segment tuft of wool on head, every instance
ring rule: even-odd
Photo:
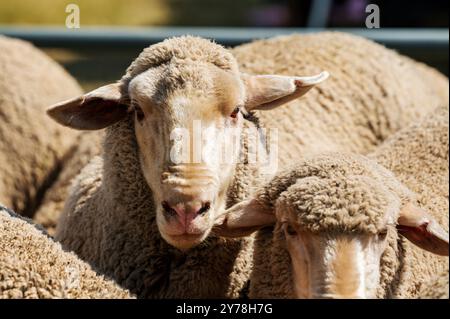
[[[219,68],[228,71],[237,72],[238,68],[236,60],[231,53],[222,46],[209,40],[198,37],[190,36],[184,36],[180,37],[175,37],[167,39],[159,43],[150,46],[143,50],[127,69],[126,74],[123,78],[132,78],[145,71],[150,68],[154,68],[174,60],[188,60],[213,64]]]
[[[373,161],[359,155],[344,153],[326,153],[318,156],[306,158],[284,172],[279,174],[260,191],[256,196],[260,202],[271,207],[277,206],[278,220],[286,218],[297,220],[298,224],[312,232],[331,231],[337,231],[341,230],[358,232],[377,233],[386,223],[386,216],[395,217],[401,206],[413,198],[413,194],[400,183],[396,179],[393,174]],[[391,224],[395,221],[387,221]]]

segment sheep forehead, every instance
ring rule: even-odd
[[[281,192],[294,183],[296,179],[315,176],[322,178],[328,178],[332,176],[361,175],[370,175],[368,176],[380,175],[376,166],[373,162],[362,156],[354,154],[331,152],[333,153],[325,153],[303,158],[292,166],[287,168],[285,171],[279,174],[265,187],[260,192],[260,196],[265,197],[267,202],[275,202]]]
[[[133,78],[129,84],[129,92],[131,99],[137,101],[141,107],[151,107],[155,105],[171,109],[173,114],[183,113],[188,107],[193,115],[199,115],[199,119],[203,119],[207,116],[212,118],[221,114],[231,113],[234,107],[242,104],[244,96],[244,91],[241,79],[228,72],[220,69],[214,66],[202,63],[189,63],[173,61],[167,65],[157,67],[146,71]]]
[[[196,116],[197,111],[201,111],[200,119],[216,119],[219,113],[231,113],[234,107],[242,104],[244,97],[244,91],[236,60],[230,52],[221,46],[205,39],[189,36],[182,36],[168,39],[144,49],[138,57],[132,63],[120,82],[128,85],[130,98],[136,100],[141,106],[159,104],[160,106],[172,108],[172,115],[179,114],[182,118],[188,115],[184,110],[192,111],[189,117]],[[180,107],[180,106],[201,106],[192,108]],[[170,97],[175,102],[171,105]]]
[[[326,176],[309,176],[301,178],[285,192],[281,194],[277,204],[277,216],[279,220],[289,220],[304,229],[314,232],[320,232],[324,230],[335,230],[339,232],[349,232],[376,233],[395,220],[402,204],[402,198],[387,185],[383,179],[378,179],[366,173],[358,175],[342,174],[341,170],[336,172],[328,172]]]
[[[224,70],[228,70],[234,73],[238,72],[237,62],[231,53],[223,47],[208,40],[197,37],[187,36],[175,37],[153,45],[143,50],[139,56],[134,60],[127,70],[125,78],[131,78],[148,69],[156,67],[169,62],[174,59],[189,61],[203,62],[211,64]]]

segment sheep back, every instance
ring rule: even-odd
[[[21,214],[32,216],[45,190],[52,182],[57,172],[58,163],[69,150],[77,133],[56,123],[46,115],[45,109],[51,104],[81,94],[81,90],[77,83],[63,68],[30,44],[23,41],[0,36],[0,189],[0,202]]]
[[[86,263],[82,261],[74,254],[63,251],[60,245],[52,240],[40,226],[33,225],[31,222],[0,206],[0,298],[110,298],[130,298],[131,294],[113,282],[98,274]]]
[[[314,34],[281,36],[271,39],[257,41],[239,46],[232,50],[240,65],[240,71],[253,74],[312,75],[325,70],[330,73],[330,78],[319,86],[309,92],[304,97],[272,110],[256,112],[265,128],[278,128],[279,140],[279,161],[282,168],[302,155],[330,151],[348,151],[366,155],[390,135],[439,105],[448,102],[448,79],[431,68],[400,55],[395,52],[364,38],[339,32],[323,32]]]

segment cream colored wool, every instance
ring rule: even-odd
[[[292,214],[302,226],[312,232],[349,230],[375,234],[382,224],[381,216],[388,211],[398,213],[405,204],[411,201],[415,201],[429,212],[448,232],[448,107],[440,107],[421,121],[395,134],[367,158],[359,155],[340,153],[334,153],[309,157],[283,173],[279,174],[256,195],[259,201],[272,208],[280,219],[287,214]],[[418,248],[402,237],[391,227],[388,234],[389,245],[381,259],[381,277],[378,289],[378,298],[417,298],[422,284],[427,283],[438,273],[448,268],[448,257],[437,256]],[[290,258],[285,246],[284,234],[278,222],[275,227],[261,230],[256,237],[253,272],[251,276],[250,298],[285,298],[294,296],[292,283]],[[395,175],[379,164],[383,165],[393,171]]]
[[[54,235],[56,227],[59,217],[63,210],[65,201],[69,195],[71,182],[89,162],[94,157],[101,154],[101,141],[104,136],[103,132],[84,132],[77,137],[71,150],[63,158],[60,166],[62,166],[57,178],[47,190],[40,206],[33,216],[33,220],[44,227],[51,237]]]
[[[423,285],[419,295],[421,299],[449,299],[449,273],[448,269],[443,271],[427,284]]]
[[[449,107],[445,106],[433,110],[429,116],[425,116],[423,120],[396,134],[377,149],[374,153],[369,156],[385,167],[390,169],[404,185],[417,194],[418,205],[432,213],[440,225],[448,231],[449,219],[449,122]],[[448,268],[448,258],[441,257],[424,251],[408,242],[407,248],[407,254],[412,256],[417,262],[408,264],[411,268],[408,273],[411,277],[410,281],[415,284],[410,285],[408,295],[415,296],[421,284],[429,281],[436,273]]]
[[[199,246],[184,253],[171,247],[161,238],[156,225],[152,193],[144,179],[139,163],[133,120],[132,115],[108,128],[102,157],[95,158],[77,178],[57,230],[57,238],[63,245],[140,297],[176,297],[180,298],[209,297],[238,297],[248,278],[251,269],[252,237],[236,240],[211,237]],[[342,149],[369,152],[388,135],[425,110],[416,106],[416,100],[421,100],[418,89],[404,96],[398,92],[412,83],[426,85],[420,89],[433,96],[427,103],[437,103],[433,86],[420,80],[421,75],[412,65],[401,67],[402,58],[394,53],[368,41],[336,33],[312,36],[298,36],[268,40],[267,50],[265,42],[256,42],[231,51],[237,57],[242,70],[255,73],[281,73],[295,75],[311,74],[330,68],[335,80],[329,85],[308,94],[313,94],[299,102],[295,101],[274,111],[259,114],[265,127],[277,127],[280,132],[280,161],[282,166],[294,158],[325,149]],[[192,37],[170,39],[145,49],[128,69],[121,82],[125,88],[133,77],[150,68],[174,61],[190,60],[212,64],[239,77],[238,65],[230,52],[206,40]],[[243,163],[237,167],[232,184],[229,189],[227,202],[229,206],[249,197],[256,185],[262,184],[254,166]],[[196,81],[196,74],[179,72],[174,78],[164,79],[165,83],[182,80]],[[374,63],[385,54],[385,59],[400,64],[391,69]],[[348,51],[348,62],[338,48],[341,40]],[[354,82],[351,78],[356,75],[367,80],[367,88],[362,88],[361,78]],[[312,52],[302,48],[303,39],[309,40]],[[399,81],[400,71],[408,72],[403,81]],[[384,87],[385,77],[394,82]],[[352,48],[361,48],[353,53]],[[362,62],[368,61],[370,68]],[[291,119],[302,119],[298,123]],[[246,122],[250,127],[255,124]]]
[[[52,240],[40,226],[34,225],[29,221],[0,206],[0,299],[9,298],[131,298],[131,294],[113,282],[98,274],[86,263],[80,260],[75,254],[63,251],[60,245]]]
[[[48,105],[81,93],[81,89],[73,78],[60,66],[30,44],[23,41],[0,36],[0,189],[0,202],[21,214],[32,216],[46,188],[54,179],[62,159],[70,149],[78,133],[63,127],[54,122],[44,113]]]
[[[280,167],[284,167],[300,156],[327,151],[346,151],[367,154],[394,132],[420,117],[439,105],[448,103],[448,79],[432,68],[416,62],[367,39],[348,34],[336,32],[322,32],[314,34],[283,36],[271,39],[258,41],[236,47],[232,52],[238,61],[241,71],[253,74],[269,73],[287,75],[303,75],[316,74],[324,70],[330,72],[330,78],[303,97],[273,110],[257,112],[263,127],[277,128],[279,133],[279,159]]]

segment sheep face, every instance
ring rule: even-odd
[[[392,232],[401,203],[400,199],[378,180],[364,175],[343,175],[339,174],[325,178],[319,178],[315,176],[309,176],[299,180],[280,196],[277,202],[276,212],[278,221],[286,242],[286,247],[291,257],[293,284],[297,298],[372,298],[376,296],[380,273],[380,261],[387,244],[388,232]]]
[[[283,104],[304,94],[314,86],[327,78],[327,72],[311,77],[297,77],[273,75],[255,75],[241,74],[238,70],[237,63],[231,53],[220,46],[203,39],[188,37],[170,39],[145,49],[132,64],[120,82],[102,87],[75,99],[57,104],[48,110],[48,114],[61,124],[78,129],[101,129],[129,117],[134,116],[134,127],[142,173],[151,189],[156,205],[156,218],[159,230],[163,238],[172,245],[181,249],[187,249],[196,245],[206,238],[218,213],[224,209],[227,192],[240,151],[240,138],[244,112],[259,109],[267,110]]]
[[[284,223],[282,228],[285,236],[287,249],[291,258],[292,275],[294,295],[298,298],[375,298],[380,278],[380,261],[387,244],[387,232],[375,235],[361,234],[314,234],[288,223]]]
[[[129,94],[135,115],[135,131],[139,149],[141,167],[147,182],[153,191],[154,201],[158,203],[156,219],[162,237],[171,244],[179,248],[188,248],[202,241],[208,234],[216,213],[224,208],[226,197],[226,191],[230,183],[240,148],[240,139],[243,116],[241,111],[244,101],[243,86],[241,80],[214,66],[198,63],[183,63],[171,63],[171,64],[142,73],[131,81],[129,87]]]

